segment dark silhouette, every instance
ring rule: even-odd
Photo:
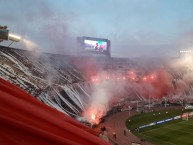
[[[117,133],[113,132],[113,137],[116,141],[116,134]]]
[[[126,130],[124,128],[123,134],[124,132],[124,136],[126,136]]]
[[[95,49],[95,51],[98,51],[99,47],[97,42],[96,44]]]

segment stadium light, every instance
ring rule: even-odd
[[[7,29],[7,28],[6,24],[5,26],[1,26],[0,24],[0,29]]]
[[[21,39],[21,37],[17,35],[11,34],[9,34],[9,40],[16,42],[19,42]]]
[[[0,42],[4,41],[4,40],[8,41],[9,40],[13,41],[11,44],[14,42],[19,42],[21,39],[21,37],[13,34],[10,34],[8,28],[7,30],[7,26],[1,26],[0,24]]]

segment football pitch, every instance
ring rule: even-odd
[[[193,110],[192,110],[171,109],[167,110],[161,110],[139,114],[136,114],[136,115],[129,118],[126,122],[126,124],[127,128],[131,130],[131,132],[137,136],[145,141],[147,141],[155,145],[193,145],[193,119],[191,116],[187,121],[186,117],[185,120],[181,118],[177,119],[171,119],[175,117],[176,116],[180,116],[185,113],[189,112],[193,112]],[[152,123],[156,123],[155,124],[141,128],[141,126],[147,125]],[[164,121],[162,120],[167,120],[170,119],[172,120],[168,121]]]
[[[193,145],[193,119],[189,120],[182,120],[173,124],[166,125],[161,127],[152,129],[139,133],[141,137],[145,138],[145,139],[153,144],[158,145]]]

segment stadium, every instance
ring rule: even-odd
[[[192,56],[191,51],[180,51],[178,57],[165,59],[157,58],[142,59],[138,58],[119,58],[111,57],[111,41],[103,38],[87,37],[77,37],[77,45],[79,49],[76,56],[47,53],[40,53],[36,51],[27,50],[3,46],[0,46],[1,69],[0,73],[1,81],[1,120],[2,125],[1,129],[5,132],[4,139],[0,139],[1,144],[27,144],[34,143],[39,144],[44,141],[40,138],[52,138],[51,144],[55,143],[72,144],[114,144],[125,145],[130,144],[134,145],[139,144],[192,144],[191,131],[193,123],[192,117],[193,113],[192,109],[193,101],[192,92],[193,94],[192,65]],[[9,36],[7,28],[1,27],[1,41],[20,41],[20,37]],[[62,125],[69,125],[62,130],[56,124],[61,122],[60,117],[63,121]],[[34,135],[38,138],[31,138],[25,133]],[[40,128],[44,124],[53,128]],[[12,133],[12,140],[6,135]],[[55,132],[55,136],[50,136],[51,132]],[[91,140],[86,137],[90,136]],[[45,121],[49,118],[49,122]],[[21,140],[21,136],[25,137]],[[73,141],[76,137],[77,141]],[[49,144],[47,141],[43,143]]]
[[[189,0],[178,1],[174,0],[79,0],[62,0],[58,1],[48,0],[0,0],[0,119],[0,145],[192,145],[193,115],[193,21],[193,1]]]

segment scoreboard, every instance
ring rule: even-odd
[[[78,44],[79,48],[78,48],[80,53],[84,55],[90,55],[99,56],[103,56],[110,57],[110,40],[102,38],[87,37],[83,36],[81,37],[77,37]]]

